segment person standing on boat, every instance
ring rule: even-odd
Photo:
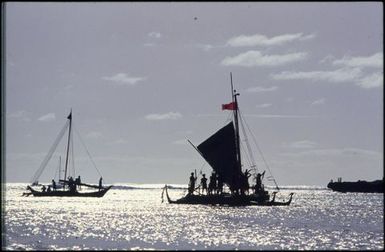
[[[263,190],[262,179],[263,175],[264,177],[265,172],[265,170],[262,174],[260,173],[257,174],[256,178],[255,193],[257,193]]]
[[[46,192],[46,188],[44,184],[42,187],[42,192]]]
[[[56,183],[54,179],[52,179],[52,187],[55,192],[56,190]]]
[[[100,177],[99,182],[99,192],[102,188],[102,177]]]
[[[78,178],[75,179],[75,184],[79,187],[77,188],[81,189],[81,184],[80,186],[81,182],[81,179],[79,174]]]
[[[205,174],[203,174],[201,180],[202,193],[202,195],[205,189],[206,193],[207,194],[208,194],[207,181],[207,177],[206,179]]]
[[[209,179],[210,179],[208,189],[208,194],[211,195],[214,191],[216,188],[216,176],[215,172],[213,173],[212,173]]]
[[[189,181],[188,193],[190,194],[194,194],[193,193],[195,189],[195,182],[197,178],[198,177],[195,177],[193,172],[192,171]]]

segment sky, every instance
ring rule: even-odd
[[[5,182],[29,182],[40,165],[66,122],[66,118],[72,109],[74,130],[74,159],[75,169],[85,182],[96,183],[102,174],[105,183],[142,183],[187,184],[190,172],[195,171],[210,174],[212,169],[186,140],[198,145],[226,124],[231,116],[231,111],[221,111],[221,105],[231,102],[230,72],[239,97],[239,107],[249,134],[241,139],[245,147],[248,139],[258,171],[266,170],[281,185],[309,185],[326,186],[329,181],[342,177],[343,181],[383,179],[383,6],[381,2],[163,2],[64,2],[60,3],[38,2],[7,2],[4,9],[5,77],[2,84],[5,91],[3,113],[5,121]],[[64,166],[65,135],[42,175],[41,181],[49,181],[57,175],[60,157]],[[245,169],[252,162],[243,155]]]

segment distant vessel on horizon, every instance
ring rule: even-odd
[[[219,205],[227,205],[231,206],[246,205],[270,206],[279,205],[290,205],[292,199],[293,193],[289,193],[289,199],[284,202],[279,202],[275,201],[275,197],[278,192],[279,188],[274,178],[270,175],[268,178],[274,181],[277,190],[272,193],[272,198],[270,201],[270,195],[261,182],[264,177],[265,171],[261,173],[257,171],[257,167],[254,162],[250,164],[250,170],[242,171],[241,152],[241,145],[244,144],[240,141],[239,130],[239,120],[244,134],[246,134],[240,113],[237,98],[239,94],[233,88],[231,72],[230,75],[231,81],[232,103],[222,105],[222,110],[233,110],[233,120],[220,129],[210,137],[196,147],[189,141],[189,142],[196,150],[207,162],[212,167],[213,173],[208,180],[203,173],[200,185],[195,188],[195,182],[197,178],[196,172],[191,174],[189,186],[187,195],[177,200],[171,200],[168,193],[168,187],[166,184],[162,193],[162,198],[165,191],[167,199],[170,204],[190,204]],[[249,173],[253,171],[256,184],[252,186],[249,186],[248,178],[253,174]],[[253,159],[250,147],[246,137],[245,138],[247,149],[249,153],[248,160]],[[206,181],[210,180],[207,187]],[[268,169],[266,162],[263,157],[263,159]]]
[[[333,182],[333,180],[332,180],[328,183],[327,187],[334,191],[346,193],[347,192],[353,192],[372,193],[383,193],[384,191],[383,179],[381,180],[377,180],[369,182],[363,180],[359,180],[355,182],[342,182],[342,178],[338,178],[337,182]]]

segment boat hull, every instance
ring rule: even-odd
[[[165,190],[167,199],[170,204],[191,204],[214,205],[241,206],[267,206],[290,205],[292,197],[292,193],[289,200],[285,202],[281,202],[269,201],[269,195],[267,191],[262,194],[240,195],[223,194],[207,195],[202,195],[188,194],[184,197],[177,200],[171,200],[168,194],[167,186],[163,189]]]
[[[36,197],[103,197],[106,193],[112,186],[106,187],[99,191],[87,192],[82,193],[77,191],[73,192],[66,190],[68,191],[62,191],[60,190],[47,192],[43,192],[37,191],[28,186],[28,190],[29,189],[31,194]]]
[[[377,180],[375,181],[369,182],[365,181],[349,182],[331,182],[326,186],[329,188],[333,190],[334,191],[347,193],[345,192],[353,192],[374,193],[383,193],[384,191],[383,180]]]

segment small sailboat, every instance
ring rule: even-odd
[[[236,206],[247,205],[272,206],[290,205],[294,193],[290,193],[287,201],[281,202],[275,201],[275,196],[278,191],[273,192],[273,197],[270,201],[270,195],[262,183],[265,172],[259,173],[256,169],[256,165],[251,165],[249,170],[242,171],[241,148],[241,144],[239,130],[239,121],[240,113],[237,98],[239,94],[233,88],[231,72],[230,72],[232,96],[232,103],[222,105],[222,110],[233,110],[233,120],[231,121],[207,139],[196,147],[189,141],[189,142],[203,158],[213,169],[213,173],[210,178],[210,182],[205,194],[198,192],[195,187],[195,180],[197,179],[196,172],[191,174],[189,188],[189,192],[183,197],[177,200],[173,200],[169,197],[167,184],[163,189],[162,196],[166,194],[167,199],[170,204],[191,204],[224,205]],[[254,177],[256,182],[255,186],[250,187],[248,181],[252,171],[254,171]],[[277,190],[280,189],[273,178]]]
[[[106,187],[102,185],[102,176],[99,181],[99,185],[94,185],[81,182],[80,175],[75,179],[72,178],[72,176],[66,177],[69,173],[68,171],[70,151],[70,147],[72,147],[72,154],[73,156],[72,125],[72,110],[67,119],[68,119],[66,123],[60,132],[53,145],[47,154],[45,158],[39,168],[34,175],[32,179],[31,184],[27,186],[28,192],[24,192],[22,196],[27,196],[32,195],[38,197],[46,196],[47,197],[51,196],[62,197],[103,197],[109,190],[113,186],[108,186]],[[59,180],[57,184],[53,178],[51,185],[39,184],[38,180],[43,172],[62,138],[67,130],[68,128],[68,139],[66,149],[66,155],[64,171],[63,178],[61,178],[61,156],[59,163]],[[80,189],[82,186],[88,189],[93,188],[90,190],[82,190]],[[32,187],[41,186],[42,189],[39,190]]]

